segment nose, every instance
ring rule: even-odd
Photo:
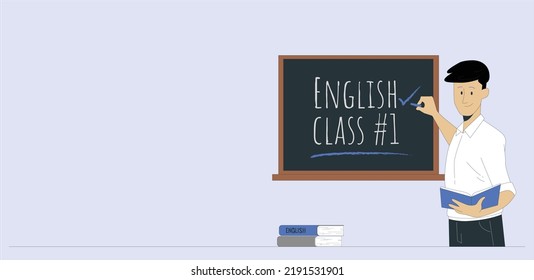
[[[468,103],[467,99],[467,95],[469,94],[465,93],[464,93],[462,97],[462,104],[467,104]]]

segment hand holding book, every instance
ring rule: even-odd
[[[468,194],[460,191],[444,188],[440,188],[441,204],[442,208],[450,208],[461,214],[468,215],[472,217],[480,217],[487,215],[487,211],[482,210],[498,205],[500,194],[500,185],[496,185],[479,191],[473,194]]]
[[[449,207],[455,210],[457,213],[466,215],[474,217],[480,217],[484,216],[482,213],[482,204],[486,197],[482,197],[475,205],[471,205],[465,204],[455,199],[451,200],[456,204],[449,204]]]

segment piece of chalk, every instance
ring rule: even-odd
[[[412,103],[409,104],[415,107],[423,107],[422,104]]]

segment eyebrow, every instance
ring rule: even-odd
[[[469,88],[474,89],[474,87],[473,86],[469,86]]]
[[[463,86],[459,86],[456,88],[463,88]]]

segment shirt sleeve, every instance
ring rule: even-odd
[[[485,139],[488,140],[485,144],[487,145],[485,151],[482,156],[482,162],[485,168],[491,184],[495,186],[500,184],[501,186],[500,191],[510,191],[515,194],[517,193],[513,184],[510,180],[507,172],[505,154],[505,137],[500,132],[496,137],[492,137],[492,139]]]

